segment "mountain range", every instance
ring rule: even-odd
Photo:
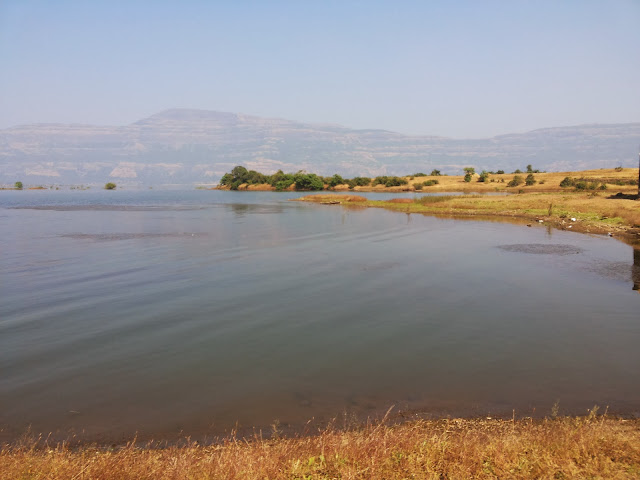
[[[461,174],[463,167],[472,166],[477,169],[512,171],[530,164],[539,170],[556,171],[636,166],[640,134],[640,123],[586,125],[540,129],[524,133],[514,133],[483,139],[457,139],[434,136],[409,136],[385,130],[358,130],[330,124],[316,124],[222,112],[186,109],[170,109],[126,126],[99,126],[75,124],[30,124],[0,130],[0,184],[22,181],[26,184],[97,184],[115,180],[120,185],[212,184],[238,164],[268,174],[280,169],[286,172],[303,170],[324,175],[340,174],[344,176],[404,175],[438,169],[444,173]]]

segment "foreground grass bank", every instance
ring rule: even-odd
[[[620,478],[640,478],[640,420],[612,419],[592,413],[588,416],[539,420],[453,419],[430,421],[421,420],[392,426],[374,425],[351,431],[326,430],[306,437],[240,440],[230,437],[218,445],[202,446],[192,444],[159,448],[130,445],[107,449],[88,446],[72,449],[63,445],[49,446],[28,441],[21,445],[4,446],[0,452],[0,471],[3,479],[201,479],[303,479],[500,478]]]

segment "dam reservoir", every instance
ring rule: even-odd
[[[640,296],[638,292],[639,251],[615,239],[510,223],[446,219],[387,211],[293,202],[301,193],[243,192],[190,190],[0,191],[0,426],[2,439],[14,439],[29,429],[64,437],[76,434],[88,439],[157,438],[222,434],[234,429],[302,428],[308,421],[361,420],[383,414],[391,406],[407,415],[548,415],[556,403],[561,413],[582,414],[595,405],[621,415],[640,416]],[[373,199],[400,194],[365,194]]]

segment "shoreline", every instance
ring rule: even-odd
[[[587,234],[605,235],[617,238],[631,245],[640,245],[640,202],[627,195],[620,197],[613,195],[605,197],[594,197],[589,194],[573,192],[560,193],[530,193],[499,196],[472,195],[411,198],[396,198],[388,200],[369,200],[364,197],[353,194],[320,194],[308,195],[292,200],[327,205],[340,205],[346,208],[381,208],[408,214],[421,214],[444,218],[465,220],[496,221],[519,224],[531,227],[535,225]]]
[[[439,175],[435,176],[424,175],[399,177],[404,179],[405,185],[387,187],[383,185],[350,187],[346,183],[330,187],[325,183],[323,188],[296,200],[328,204],[339,204],[354,208],[381,208],[408,213],[419,213],[448,218],[504,221],[514,223],[536,223],[561,230],[570,230],[582,233],[614,236],[630,244],[637,244],[640,240],[640,204],[637,182],[638,169],[633,168],[613,168],[607,169],[559,172],[537,172],[533,174],[533,184],[525,185],[523,176],[527,173],[491,174],[483,179],[477,174],[471,177]],[[413,199],[408,197],[385,200],[367,200],[358,193],[414,194]],[[277,191],[271,184],[239,184],[236,191]],[[297,190],[291,185],[284,191],[304,194],[305,190]],[[516,176],[520,176],[520,184],[509,185]],[[231,190],[230,185],[211,188],[218,190]]]

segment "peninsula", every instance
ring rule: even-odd
[[[541,223],[565,230],[620,236],[632,242],[640,240],[640,203],[638,199],[638,170],[634,168],[620,168],[559,172],[539,172],[529,165],[522,171],[506,172],[477,172],[472,168],[464,169],[465,175],[442,175],[437,170],[400,177],[391,176],[343,178],[337,174],[327,177],[302,172],[287,174],[280,171],[269,176],[239,166],[223,176],[217,188],[244,191],[311,191],[322,192],[301,197],[300,201],[353,206],[383,208],[409,213],[419,213],[451,217],[499,220],[529,224]],[[415,193],[386,200],[369,200],[357,192]]]

